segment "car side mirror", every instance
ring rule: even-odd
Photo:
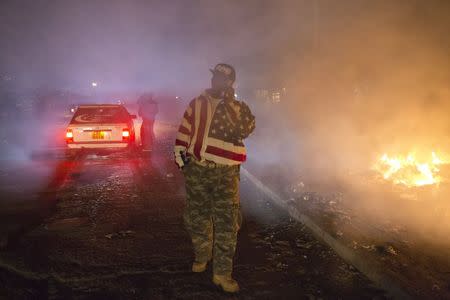
[[[138,117],[134,114],[130,114],[130,116],[132,119],[136,119]]]

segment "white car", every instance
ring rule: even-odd
[[[124,150],[128,149],[133,150],[136,145],[136,135],[133,121],[137,116],[131,115],[124,106],[120,105],[102,104],[93,104],[91,105],[80,105],[75,112],[67,128],[66,135],[66,141],[69,154],[72,154],[78,150],[84,149],[99,150]]]

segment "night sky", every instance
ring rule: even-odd
[[[33,86],[44,84],[76,88],[82,88],[93,79],[101,82],[103,87],[114,89],[141,87],[151,85],[170,87],[174,85],[199,85],[209,77],[208,69],[221,60],[234,64],[239,71],[260,74],[267,71],[267,65],[276,64],[276,52],[285,38],[278,29],[286,23],[286,8],[271,1],[249,1],[244,5],[238,1],[161,1],[2,1],[0,12],[2,44],[1,48],[2,68],[20,77],[24,84]]]
[[[428,42],[441,56],[448,48],[448,1],[373,1],[332,1],[328,0],[278,1],[45,1],[0,1],[0,32],[2,42],[0,48],[0,63],[2,74],[14,75],[18,88],[45,86],[74,89],[83,89],[88,87],[91,81],[98,81],[105,90],[143,89],[148,87],[161,88],[195,88],[204,86],[209,79],[208,69],[220,61],[233,64],[238,72],[238,83],[256,86],[280,86],[299,74],[305,75],[309,70],[308,61],[323,59],[312,56],[318,52],[342,64],[342,56],[355,53],[355,59],[360,61],[361,53],[379,46],[371,43],[378,40],[377,35],[388,36],[386,28],[393,33],[392,38],[400,36],[413,37],[407,40],[408,48],[415,42],[421,45]],[[387,38],[383,43],[394,52],[400,47]],[[390,59],[393,54],[380,52]],[[355,49],[355,40],[361,48]],[[365,61],[358,65],[365,67]]]

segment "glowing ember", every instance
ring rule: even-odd
[[[449,162],[446,162],[437,156],[435,152],[432,152],[428,160],[418,160],[414,154],[409,154],[406,156],[389,156],[385,154],[380,158],[374,166],[373,169],[379,172],[385,180],[389,180],[395,184],[401,184],[409,187],[416,186],[421,186],[441,183],[441,178],[439,175],[439,166]]]

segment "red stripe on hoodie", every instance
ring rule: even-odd
[[[205,134],[207,118],[207,99],[202,96],[200,98],[201,101],[200,118],[199,126],[197,134],[197,139],[194,148],[194,153],[195,157],[199,160],[201,159],[201,150]]]

